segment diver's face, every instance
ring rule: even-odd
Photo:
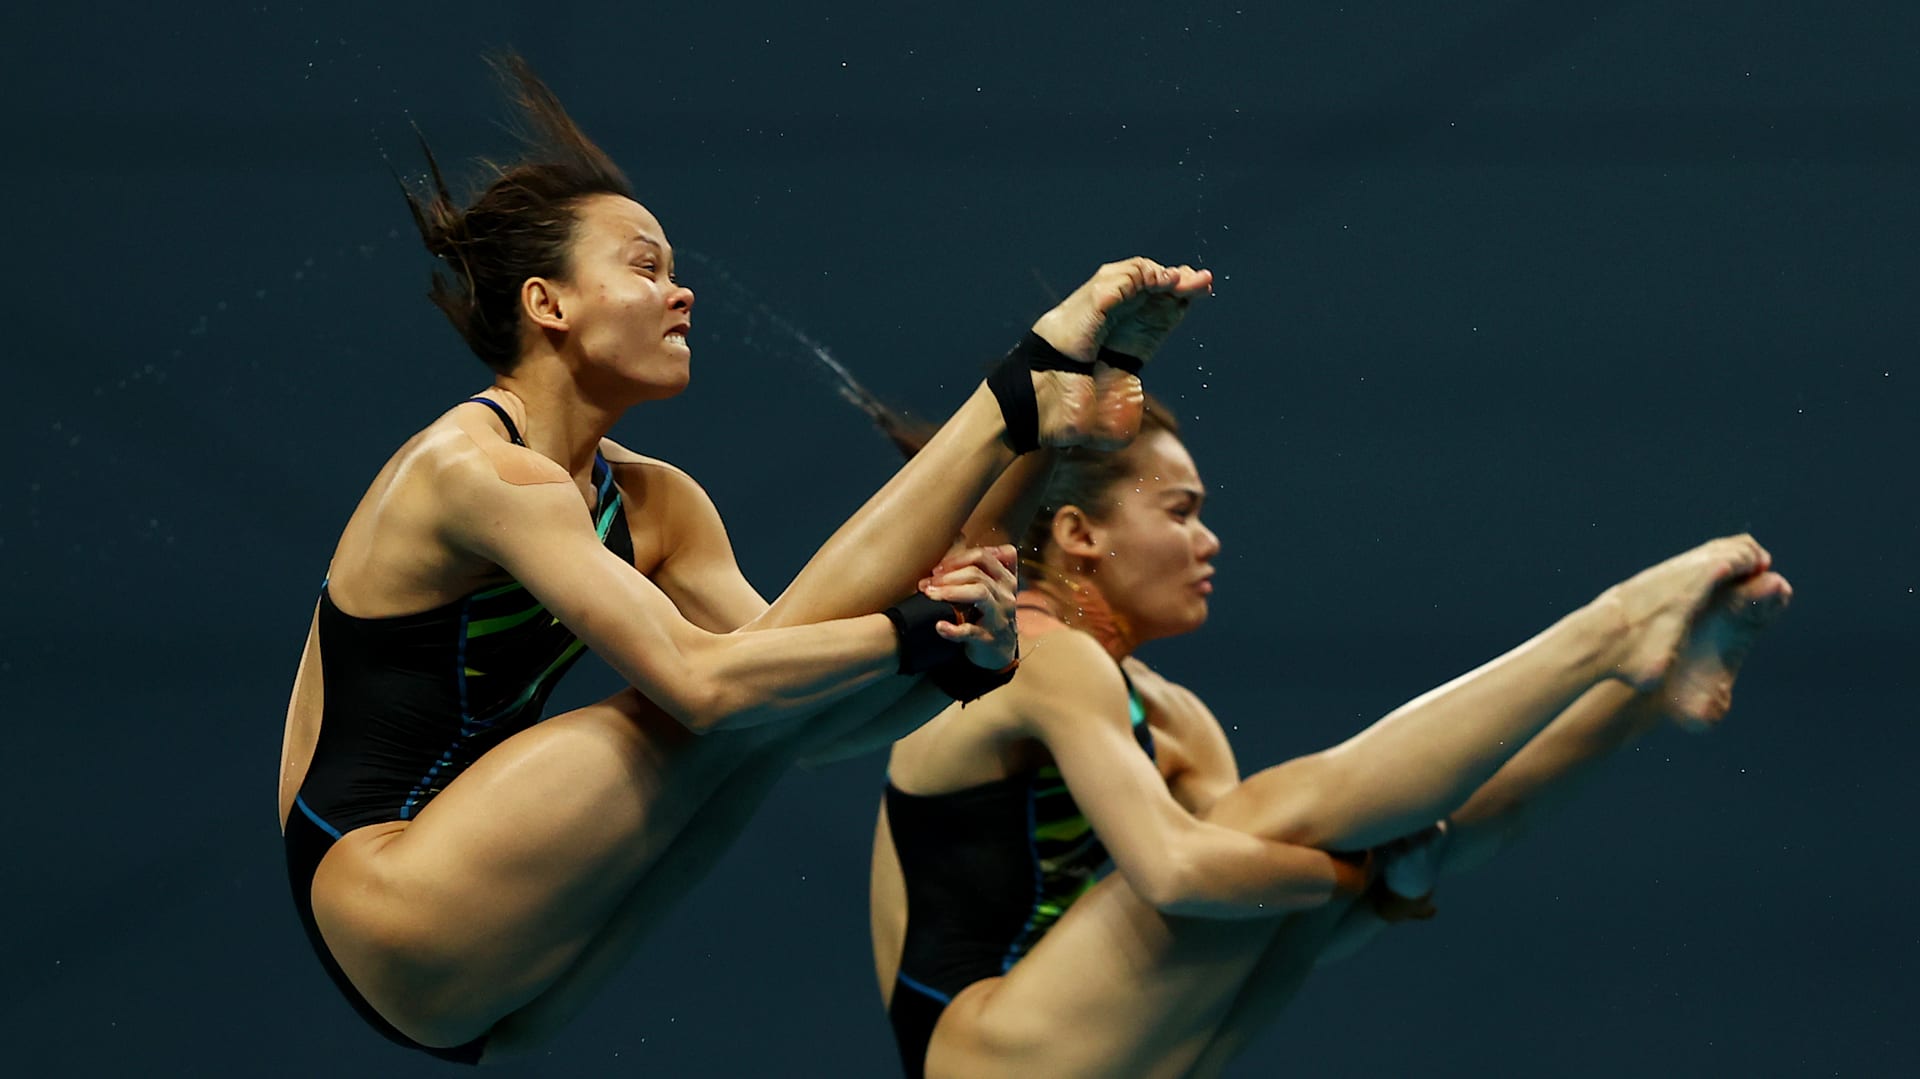
[[[1214,571],[1212,560],[1222,547],[1216,535],[1200,521],[1205,492],[1193,460],[1181,441],[1165,431],[1156,431],[1142,437],[1127,451],[1132,467],[1127,478],[1108,489],[1101,520],[1090,522],[1088,537],[1092,542],[1093,580],[1134,643],[1186,633],[1200,627],[1207,618]]]
[[[628,198],[598,194],[581,201],[576,210],[577,218],[565,281],[557,282],[572,349],[596,372],[610,375],[647,398],[670,396],[685,388],[690,375],[690,351],[687,339],[694,293],[674,280],[673,252],[659,223],[648,210]]]

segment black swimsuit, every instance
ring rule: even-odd
[[[1004,974],[1033,948],[1068,908],[1112,869],[1111,858],[1068,791],[1057,767],[1050,766],[947,794],[922,796],[905,793],[889,782],[884,793],[888,822],[905,885],[909,920],[889,1013],[906,1076],[922,1079],[928,1045],[941,1014],[954,997],[975,982]],[[1155,750],[1142,701],[1128,682],[1134,737],[1151,760]]]
[[[421,1046],[392,1026],[364,999],[338,965],[317,929],[311,901],[311,884],[320,861],[336,840],[361,826],[411,818],[486,751],[537,722],[553,687],[585,647],[517,582],[508,582],[475,592],[428,611],[385,618],[360,618],[341,612],[323,586],[317,617],[325,704],[315,753],[286,824],[285,845],[290,885],[303,928],[328,974],[362,1018],[391,1040],[447,1060],[477,1064],[486,1038],[446,1049]],[[630,564],[633,552],[619,491],[604,460],[595,455],[592,480],[597,494],[593,519],[603,543]],[[472,398],[500,415],[515,445],[526,445],[502,407],[484,398]]]

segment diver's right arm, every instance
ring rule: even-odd
[[[735,634],[712,633],[688,622],[658,586],[600,543],[578,489],[570,482],[508,483],[482,454],[455,452],[443,457],[435,485],[443,542],[501,567],[631,684],[696,733],[754,726],[814,712],[898,671],[897,635],[887,615],[873,614],[804,626]]]
[[[1044,742],[1076,802],[1134,891],[1157,910],[1174,915],[1219,919],[1257,918],[1316,908],[1353,886],[1355,872],[1326,852],[1251,835],[1197,818],[1178,802],[1150,758],[1139,747],[1130,727],[1126,687],[1112,660],[1090,636],[1076,631],[1055,631],[1031,642],[1019,677],[999,692],[1020,718],[1024,734]]]

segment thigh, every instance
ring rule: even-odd
[[[1116,872],[1075,903],[1034,950],[1005,977],[957,998],[943,1015],[929,1052],[929,1075],[963,1076],[1009,1072],[1066,1076],[1181,1076],[1202,1060],[1256,970],[1311,970],[1327,916],[1317,910],[1278,918],[1244,920],[1181,918],[1166,916],[1138,897]],[[1270,838],[1285,839],[1309,825],[1326,778],[1327,759],[1315,754],[1266,769],[1224,794],[1206,815],[1210,822]]]
[[[720,734],[697,738],[636,693],[628,691],[591,706],[554,717],[502,743],[446,787],[414,820],[358,829],[338,842],[322,862],[312,884],[315,918],[332,953],[362,994],[403,1031],[426,1044],[456,1044],[484,1034],[499,1018],[532,1000],[573,963],[695,812],[750,754],[750,743]]]
[[[527,1005],[506,1016],[490,1033],[486,1053],[488,1062],[541,1047],[593,999],[602,985],[625,964],[652,926],[685,893],[702,880],[745,827],[790,765],[787,753],[769,750],[742,764],[700,808],[694,819],[681,831],[622,900],[617,909],[564,972]]]
[[[1231,921],[1167,917],[1142,901],[1116,873],[1077,901],[1038,945],[1004,977],[968,987],[943,1014],[928,1051],[929,1078],[1003,1074],[1104,1077],[1171,1077],[1183,1075],[1201,1055],[1285,918]]]
[[[489,1061],[540,1047],[586,1005],[640,945],[651,925],[681,896],[701,880],[746,827],[774,787],[796,759],[822,741],[843,737],[849,729],[867,724],[894,707],[919,682],[898,677],[875,685],[810,718],[755,734],[725,779],[699,804],[692,819],[679,830],[564,971],[529,1002],[503,1018],[490,1035],[487,1050]],[[726,736],[720,732],[703,736],[703,740]]]

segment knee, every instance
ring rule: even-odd
[[[462,1045],[486,1033],[499,1017],[498,1013],[478,1011],[471,974],[444,930],[409,914],[405,907],[391,905],[375,910],[370,903],[330,902],[316,894],[315,919],[336,963],[365,1001],[389,1023],[407,1037],[425,1046],[444,1047]]]
[[[1039,1009],[1016,1007],[1009,1001],[1000,1006],[997,980],[971,989],[943,1012],[928,1047],[927,1072],[929,1079],[945,1076],[968,1077],[989,1074],[1017,1074],[1024,1069],[1014,1067],[1016,1062],[1031,1060],[1035,1051],[1051,1039],[1057,1042],[1058,1028]]]

